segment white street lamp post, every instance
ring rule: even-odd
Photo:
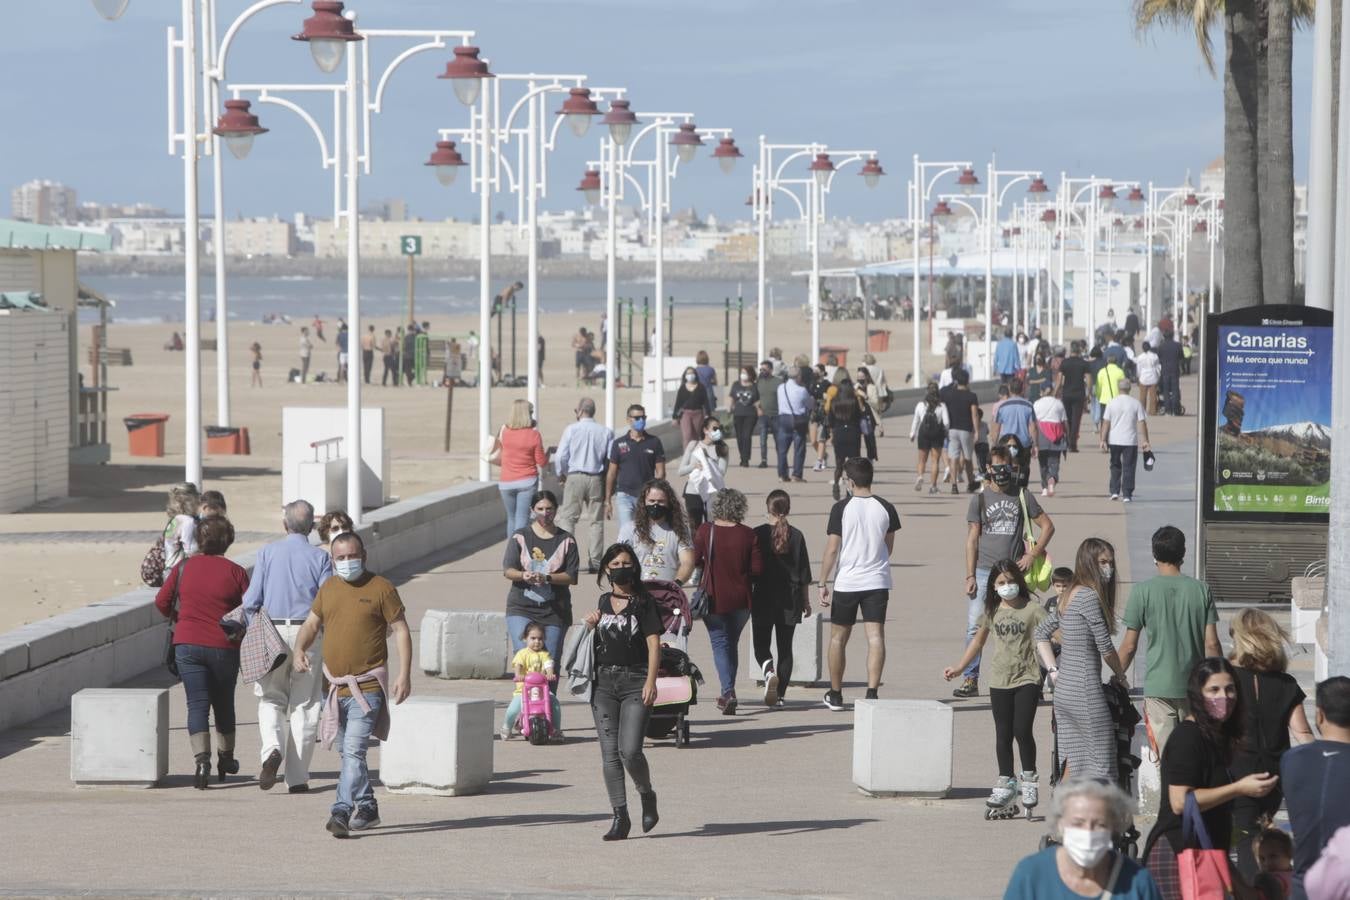
[[[1021,181],[1032,181],[1029,190],[1036,188],[1045,188],[1040,171],[1027,170],[1000,170],[996,168],[995,162],[992,158],[986,167],[985,220],[986,267],[985,276],[985,356],[988,372],[992,373],[994,334],[994,290],[993,265],[996,231],[1000,210],[1009,189]]]
[[[916,153],[913,158],[914,169],[911,191],[911,219],[913,278],[913,323],[912,370],[913,383],[917,386],[922,386],[920,331],[923,305],[920,299],[920,262],[918,238],[933,188],[938,180],[947,175],[957,172],[963,173],[957,183],[963,188],[963,193],[969,195],[978,184],[970,162],[922,162]],[[931,323],[934,312],[930,307],[928,314]],[[934,174],[929,177],[928,172],[935,170]]]
[[[812,318],[811,360],[818,360],[820,355],[820,303],[819,226],[824,214],[824,201],[831,188],[834,175],[853,162],[861,163],[864,182],[868,188],[874,188],[885,174],[874,150],[832,150],[825,144],[770,144],[760,135],[760,164],[754,169],[755,181],[751,199],[758,224],[759,262],[757,292],[758,307],[757,352],[759,359],[765,359],[766,244],[768,223],[772,216],[772,197],[776,190],[792,199],[806,227],[808,244],[812,257],[812,268],[808,289],[808,304]],[[788,164],[802,157],[812,157],[806,178],[787,178],[784,174]],[[805,200],[794,191],[796,185],[802,185],[806,192]],[[786,154],[775,163],[775,154],[779,152]]]

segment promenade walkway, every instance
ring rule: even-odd
[[[819,703],[824,688],[790,688],[787,709],[770,711],[758,703],[748,628],[741,647],[740,711],[733,719],[716,714],[711,686],[694,713],[690,748],[659,742],[648,749],[663,818],[656,832],[613,845],[599,841],[609,819],[589,709],[575,702],[563,705],[568,744],[536,748],[521,741],[496,744],[495,778],[485,794],[452,799],[379,794],[383,826],[350,842],[334,841],[323,829],[336,778],[338,756],[318,750],[310,794],[262,793],[250,776],[200,793],[191,789],[182,687],[172,689],[171,775],[165,787],[146,791],[74,788],[69,781],[69,718],[66,712],[0,736],[0,782],[6,786],[6,814],[0,828],[0,895],[127,895],[296,896],[344,891],[354,896],[768,896],[967,898],[1000,896],[1012,867],[1046,831],[1043,821],[985,822],[982,809],[994,776],[993,729],[986,695],[956,704],[954,795],[942,801],[870,799],[851,785],[852,712],[830,712]],[[894,552],[883,698],[951,698],[940,671],[961,655],[965,621],[962,570],[968,496],[916,494],[907,417],[888,420],[875,491],[898,505],[903,525]],[[1064,565],[1081,539],[1095,534],[1117,544],[1124,598],[1133,579],[1150,577],[1146,552],[1127,552],[1127,508],[1132,518],[1162,496],[1161,480],[1191,482],[1194,470],[1141,471],[1133,509],[1106,501],[1107,458],[1086,438],[1083,452],[1067,458],[1059,495],[1044,502],[1058,527],[1050,555]],[[502,609],[501,536],[492,534],[481,550],[457,561],[424,560],[394,572],[415,629],[427,608]],[[794,523],[803,530],[818,568],[830,498],[826,473],[808,473],[808,484],[793,486]],[[413,693],[494,698],[502,708],[511,691],[507,682],[447,682],[414,674]],[[240,686],[239,755],[249,776],[257,769],[256,705],[251,690]],[[727,482],[747,493],[756,525],[766,492],[776,486],[775,471],[732,467]],[[1151,420],[1154,445],[1170,446],[1193,440],[1196,419]],[[845,699],[861,697],[865,647],[860,633],[850,647]],[[1052,745],[1048,704],[1036,720],[1041,770],[1048,773]],[[689,650],[711,680],[714,672],[706,631],[698,626]],[[591,607],[600,590],[586,579],[573,593],[578,617]],[[1171,492],[1165,518],[1184,527],[1194,513]]]

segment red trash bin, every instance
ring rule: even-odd
[[[123,418],[128,432],[129,444],[129,452],[131,456],[164,457],[165,424],[170,418],[169,414],[151,413],[138,413]]]
[[[875,329],[868,332],[867,348],[869,352],[875,353],[879,353],[888,351],[891,331],[883,329]]]

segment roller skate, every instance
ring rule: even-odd
[[[1033,810],[1038,804],[1038,774],[1034,772],[1021,772],[1019,776],[1021,799],[1028,821],[1032,820]]]
[[[1017,782],[1012,776],[1000,776],[986,802],[987,808],[985,814],[986,821],[1009,819],[1019,816],[1020,812],[1017,802]]]

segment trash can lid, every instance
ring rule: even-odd
[[[213,426],[207,425],[205,429],[208,438],[231,437],[240,434],[240,427],[222,426]]]
[[[166,421],[170,418],[170,414],[158,413],[134,413],[126,417],[128,420],[132,419],[144,421]]]

